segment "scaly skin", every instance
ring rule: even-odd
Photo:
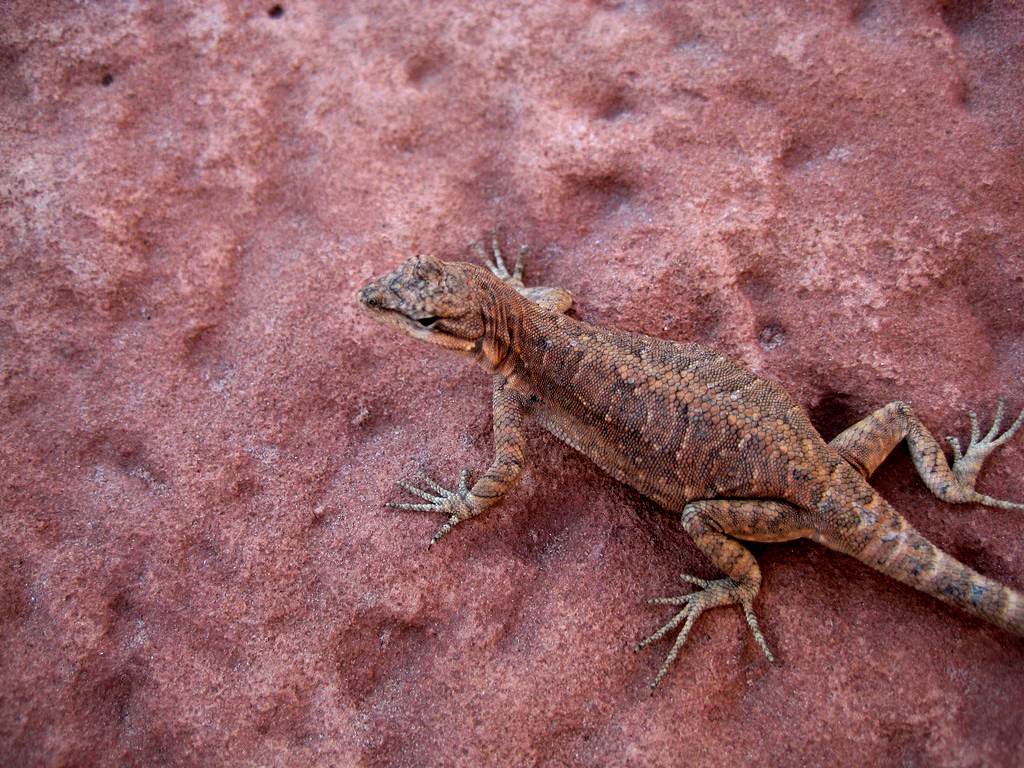
[[[495,377],[493,395],[495,460],[470,489],[465,469],[454,492],[422,475],[428,490],[399,483],[425,503],[390,503],[395,507],[443,513],[445,520],[430,544],[501,499],[517,481],[525,460],[524,417],[529,415],[610,474],[680,516],[685,531],[725,576],[712,582],[683,575],[698,591],[651,601],[683,607],[639,648],[683,625],[651,688],[660,682],[701,613],[716,606],[738,604],[766,657],[773,660],[752,608],[762,580],[756,561],[740,540],[774,542],[806,537],[856,558],[877,570],[1024,638],[1024,596],[968,568],[927,541],[865,481],[898,442],[906,440],[920,476],[937,497],[953,503],[970,502],[1010,508],[1024,507],[977,493],[973,484],[986,457],[1020,428],[1024,413],[1000,436],[1001,404],[994,427],[982,438],[972,412],[972,438],[965,453],[952,437],[955,462],[951,469],[938,443],[903,402],[889,404],[826,444],[803,411],[778,384],[757,376],[706,347],[597,328],[564,316],[572,295],[557,288],[526,288],[521,281],[521,260],[510,275],[495,244],[490,270],[420,255],[362,289],[357,299],[372,318],[405,334],[470,358]]]

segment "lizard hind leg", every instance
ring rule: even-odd
[[[736,603],[742,608],[748,625],[756,641],[769,661],[775,661],[757,622],[753,603],[760,589],[761,573],[754,557],[737,539],[760,541],[785,541],[810,535],[812,531],[802,510],[790,504],[775,501],[715,499],[697,501],[687,505],[682,514],[682,525],[698,547],[727,577],[710,581],[687,575],[682,576],[683,580],[699,587],[698,591],[685,595],[652,599],[651,603],[684,606],[671,620],[636,648],[641,648],[663,637],[681,624],[682,628],[651,686],[652,693],[678,654],[697,618],[708,609]]]
[[[953,450],[953,466],[949,465],[938,441],[923,425],[907,403],[900,402],[890,403],[843,432],[828,444],[856,469],[867,479],[899,442],[905,439],[917,471],[932,493],[942,500],[953,503],[976,503],[1010,509],[1024,509],[1024,504],[997,499],[977,492],[975,488],[976,479],[987,457],[1011,438],[1024,422],[1024,410],[1005,432],[999,433],[1005,405],[1001,397],[992,428],[982,437],[976,412],[968,412],[972,426],[970,441],[965,452],[955,437],[946,438]]]

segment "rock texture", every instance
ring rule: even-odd
[[[537,429],[523,483],[508,502],[426,551],[438,519],[382,508],[419,469],[449,483],[464,466],[480,472],[490,459],[489,381],[467,364],[382,331],[357,313],[354,291],[417,251],[454,259],[495,225],[508,245],[532,244],[528,278],[572,289],[580,318],[599,324],[710,344],[790,387],[828,437],[890,399],[907,399],[939,434],[965,434],[969,406],[990,420],[999,394],[1024,407],[1024,14],[1019,3],[714,0],[710,2],[206,2],[70,3],[12,1],[0,15],[0,764],[12,766],[872,765],[1008,766],[1024,764],[1024,644],[809,542],[757,547],[765,578],[758,610],[778,664],[766,663],[736,610],[706,616],[655,697],[646,691],[669,643],[630,653],[667,615],[645,599],[679,591],[678,571],[714,576],[673,520]],[[979,571],[1024,590],[1021,513],[945,506],[929,496],[901,450],[881,469],[875,485],[928,536]],[[1024,438],[994,458],[980,486],[994,496],[1024,500]]]

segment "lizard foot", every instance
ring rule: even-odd
[[[547,309],[561,314],[569,309],[572,303],[572,296],[570,292],[556,287],[533,286],[527,287],[522,280],[523,260],[528,246],[521,246],[512,273],[509,273],[499,246],[496,232],[492,232],[492,256],[488,255],[478,241],[472,244],[481,258],[492,273],[508,285],[516,289],[521,295]]]
[[[493,257],[488,255],[478,241],[472,244],[486,265],[495,276],[518,290],[525,288],[522,280],[523,264],[523,258],[527,250],[526,244],[520,247],[515,266],[511,275],[507,270],[501,250],[499,246],[496,232],[492,231],[492,247]]]
[[[470,503],[471,495],[467,485],[468,469],[461,472],[458,491],[449,491],[423,473],[419,473],[422,480],[434,493],[416,487],[403,481],[398,481],[399,485],[407,491],[424,499],[428,503],[409,503],[385,502],[385,506],[418,511],[439,512],[448,514],[448,518],[433,536],[428,547],[432,546],[442,537],[459,523],[477,514]]]
[[[1024,421],[1024,410],[1007,430],[1001,434],[999,430],[1004,413],[1004,400],[1000,397],[992,428],[981,438],[977,414],[973,411],[969,412],[971,427],[970,441],[966,451],[962,450],[959,440],[952,436],[946,438],[953,451],[954,459],[952,470],[955,477],[965,489],[965,500],[1003,508],[1024,509],[1024,504],[1000,500],[978,493],[974,489],[975,480],[989,454],[1011,438]]]
[[[680,578],[701,588],[697,591],[686,595],[651,599],[647,602],[654,604],[680,605],[685,606],[668,623],[637,646],[638,650],[661,638],[682,623],[682,628],[650,687],[652,694],[683,646],[696,619],[706,610],[723,605],[738,604],[742,607],[748,624],[756,640],[769,661],[775,661],[760,630],[753,608],[753,600],[757,592],[731,578],[710,581],[683,574]]]

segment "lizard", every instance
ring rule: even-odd
[[[648,601],[678,607],[672,619],[636,647],[637,651],[682,626],[650,687],[652,693],[673,663],[699,615],[712,608],[734,604],[741,608],[753,637],[769,661],[775,661],[753,611],[762,580],[759,565],[741,541],[778,542],[806,538],[855,558],[878,571],[1024,638],[1024,595],[965,566],[927,540],[866,481],[898,443],[905,440],[918,473],[932,494],[945,501],[1024,510],[1024,504],[994,499],[975,490],[975,481],[988,454],[1011,438],[1024,421],[1024,412],[1000,434],[1004,405],[1001,397],[992,428],[982,437],[976,412],[970,411],[971,435],[966,450],[951,436],[952,467],[939,443],[905,402],[888,403],[827,443],[812,425],[808,414],[777,382],[759,376],[708,347],[595,327],[567,316],[573,296],[563,288],[527,287],[522,280],[524,246],[510,274],[494,235],[492,259],[479,244],[473,244],[488,268],[419,255],[361,289],[356,300],[369,317],[405,335],[475,361],[492,379],[494,462],[470,488],[464,468],[453,491],[420,472],[425,489],[399,480],[399,485],[424,503],[386,502],[391,507],[442,513],[446,518],[428,545],[501,500],[517,482],[525,462],[526,438],[524,419],[527,415],[617,479],[681,518],[682,528],[724,577],[712,581],[682,574],[695,591]]]

